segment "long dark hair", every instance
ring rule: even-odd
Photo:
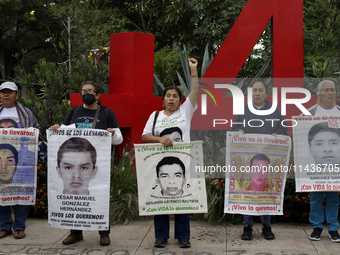
[[[100,87],[93,81],[85,81],[81,84],[80,89],[80,93],[81,95],[81,91],[83,87],[83,86],[89,84],[93,86],[96,93],[99,94],[100,94],[102,90],[101,87]],[[98,98],[97,103],[98,105],[102,105],[99,99]]]

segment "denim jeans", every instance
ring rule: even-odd
[[[15,223],[10,222],[11,206],[0,206],[0,224],[1,230],[10,231],[12,230],[12,226],[14,231],[25,230],[26,227],[25,222],[28,216],[29,210],[29,206],[27,205],[14,205],[13,207],[14,209]]]
[[[190,239],[190,230],[189,215],[187,214],[176,214],[174,215],[175,219],[175,239],[186,238]],[[155,215],[154,218],[155,238],[162,238],[169,239],[169,215]]]
[[[338,231],[339,224],[338,220],[339,200],[338,195],[338,191],[334,192],[310,192],[310,211],[309,220],[312,225],[313,229],[316,228],[323,228],[323,224],[325,217],[328,225],[328,231]],[[323,205],[324,194],[326,197],[326,203],[324,210]]]
[[[253,216],[251,215],[243,215],[244,220],[244,224],[245,228],[247,226],[253,227]],[[270,225],[270,217],[272,216],[268,215],[262,215],[261,217],[261,221],[263,225]]]

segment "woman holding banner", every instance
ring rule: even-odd
[[[112,144],[116,145],[120,144],[123,140],[121,132],[119,128],[117,119],[114,112],[110,109],[103,106],[99,100],[101,88],[93,81],[86,81],[82,83],[80,92],[82,100],[85,103],[81,106],[76,106],[69,112],[64,121],[62,125],[68,125],[75,124],[75,128],[90,128],[106,130],[112,133]],[[78,241],[83,240],[82,230],[71,230],[70,235],[61,242],[65,245],[73,244]],[[100,245],[105,246],[110,245],[110,229],[103,231],[99,231],[100,237]],[[50,127],[57,133],[59,126],[60,125],[56,124]]]
[[[163,96],[162,100],[164,105],[164,111],[156,111],[151,114],[147,122],[142,135],[142,141],[146,143],[160,143],[167,147],[172,146],[174,141],[190,141],[190,133],[191,119],[195,110],[197,109],[197,99],[199,88],[197,69],[197,60],[193,58],[188,58],[191,75],[191,91],[184,103],[181,106],[181,101],[182,95],[180,90],[176,86],[167,87],[163,92]],[[189,214],[175,214],[175,239],[177,239],[181,248],[190,248],[190,233]],[[169,238],[169,215],[154,215],[155,236],[156,240],[154,246],[160,248],[165,247],[166,243]],[[174,129],[172,133],[166,131]]]
[[[243,134],[248,133],[267,134],[271,134],[276,137],[278,134],[287,135],[287,129],[281,125],[281,124],[284,119],[281,113],[279,108],[276,108],[274,112],[270,114],[266,115],[256,115],[250,111],[247,104],[245,106],[244,115],[236,115],[234,121],[232,128],[233,131],[237,131]],[[267,99],[266,101],[267,93],[267,85],[263,81],[257,80],[251,84],[252,90],[252,97],[253,105],[256,110],[266,110],[271,109],[272,105]],[[241,237],[242,240],[251,240],[252,236],[253,219],[251,215],[243,215],[244,221],[244,231]],[[263,226],[262,230],[262,234],[266,240],[275,239],[275,237],[271,230],[270,223],[270,215],[262,215],[261,219]],[[252,126],[248,123],[253,119]],[[270,120],[275,119],[275,121],[265,121],[269,119]]]

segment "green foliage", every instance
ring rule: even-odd
[[[45,43],[45,39],[49,36],[48,28],[49,26],[51,32],[58,33],[58,29],[53,21],[48,17],[47,10],[44,6],[45,2],[42,0],[32,0],[28,1],[24,0],[2,0],[0,3],[0,10],[1,14],[0,25],[0,48],[6,52],[6,75],[10,77],[14,77],[14,73],[12,69],[17,63],[17,59],[21,60],[25,54],[26,57],[25,64],[28,68],[30,63],[35,64],[38,59],[44,56],[50,60],[54,59],[53,49],[49,45]],[[16,55],[16,57],[10,57],[11,54]]]
[[[194,219],[199,220],[205,220],[209,222],[210,223],[218,223],[225,222],[226,218],[224,212],[223,214],[224,208],[224,180],[222,179],[214,179],[214,177],[210,178],[206,178],[206,189],[208,208],[208,213],[204,214],[196,214],[194,215]]]
[[[213,166],[217,164],[220,165],[225,165],[226,159],[225,161],[226,153],[226,130],[191,130],[191,138],[194,142],[194,140],[200,140],[204,142],[203,148],[204,164],[207,165]],[[225,176],[218,176],[219,179]]]
[[[206,189],[207,193],[208,209],[208,213],[204,214],[204,219],[211,223],[223,221],[224,217],[225,217],[224,210],[224,204],[225,188],[224,179],[215,179],[213,176],[211,179],[209,178],[206,179]]]
[[[47,218],[48,214],[48,210],[47,189],[47,160],[43,160],[38,164],[37,169],[37,184],[36,201],[35,205],[31,205],[29,209],[29,215],[32,217]]]
[[[300,222],[307,223],[309,222],[310,200],[310,193],[295,193],[295,184],[294,173],[290,172],[287,177],[286,182],[284,197],[284,216],[275,216],[275,220],[290,222]]]
[[[312,59],[312,67],[313,73],[316,77],[320,78],[329,77],[329,72],[332,61],[331,59],[325,59],[325,62],[323,63],[318,62],[314,59]]]
[[[123,152],[123,156],[117,166],[115,162],[111,167],[111,184],[110,211],[111,219],[113,219],[116,224],[126,224],[133,220],[137,219],[139,216],[139,210],[137,188],[137,180],[136,171],[134,163],[134,151],[132,148],[129,152],[129,146],[127,146]],[[113,159],[115,156],[113,154]]]
[[[189,69],[188,56],[187,51],[185,45],[183,45],[183,53],[180,46],[179,49],[180,57],[184,75],[184,80],[181,75],[177,70],[177,76],[180,83],[179,89],[180,89],[185,97],[189,95],[191,88],[191,73]],[[203,56],[201,72],[201,77],[202,77],[210,64],[213,58],[213,54],[210,57],[208,49],[208,45],[207,44]]]
[[[56,21],[62,29],[62,33],[55,38],[52,34],[50,42],[53,46],[62,64],[57,66],[65,71],[65,79],[67,79],[68,87],[67,85],[68,92],[78,92],[80,84],[86,80],[93,80],[104,87],[104,91],[108,91],[107,83],[108,75],[108,49],[110,33],[114,32],[111,26],[106,24],[104,20],[110,8],[103,10],[105,3],[96,0],[88,1],[78,1],[74,0],[70,1],[66,1],[49,8],[49,12],[52,19]],[[70,19],[70,34],[68,31],[67,24]]]
[[[191,56],[196,57],[205,50],[206,44],[213,45],[215,54],[221,45],[236,19],[247,1],[245,0],[238,1],[224,0],[212,0],[202,1],[198,0],[186,1],[177,0],[171,1],[157,1],[153,0],[141,1],[134,1],[110,0],[107,4],[115,7],[126,22],[126,28],[130,31],[138,31],[155,35],[155,49],[157,51],[165,47],[172,47],[185,44],[188,48],[192,49]]]
[[[49,127],[55,123],[63,123],[64,120],[71,108],[68,100],[59,101],[52,99],[43,99],[35,94],[32,90],[27,97],[23,98],[19,99],[19,100],[24,106],[28,108],[33,112],[37,119],[40,126],[40,133],[46,140],[46,131]]]
[[[326,0],[315,1],[305,0],[304,3],[304,50],[305,54],[304,65],[304,70],[307,77],[335,77],[335,73],[339,71],[339,67],[338,60],[340,52],[339,50],[340,42],[340,0],[334,0],[330,1]]]
[[[313,55],[319,53],[333,52],[331,53],[339,52],[339,48],[340,40],[339,42],[340,28],[339,18],[340,0],[334,0],[330,1],[326,0],[315,1],[305,0],[304,3],[304,47],[305,55]]]
[[[26,1],[22,0],[1,0],[0,5],[0,10],[3,15],[0,24],[1,32],[0,47],[12,54],[17,54],[17,58],[22,58],[24,52],[26,52],[25,64],[34,63],[43,56],[47,62],[57,60],[63,62],[69,59],[68,52],[68,45],[67,18],[71,18],[71,59],[81,58],[83,53],[109,45],[109,33],[136,31],[154,34],[156,51],[166,48],[173,49],[179,45],[185,44],[190,51],[190,56],[197,57],[205,48],[207,44],[211,45],[210,54],[217,52],[247,1],[215,0],[201,1],[197,0],[187,1],[162,1],[148,0],[144,1],[100,0],[79,1],[75,0],[57,0],[55,5],[39,0]],[[304,0],[304,48],[306,57],[329,53],[338,54],[339,50],[340,27],[339,18],[340,0],[322,0],[318,1]],[[263,49],[255,49],[240,70],[239,77],[254,77],[271,55],[271,28],[269,24],[258,41],[263,45]],[[267,70],[264,76],[270,76],[270,70]],[[45,38],[51,38],[50,42],[45,42]],[[14,72],[9,76],[14,77]]]
[[[62,123],[70,109],[69,101],[67,100],[68,96],[67,73],[67,67],[60,65],[58,66],[51,62],[47,62],[43,59],[41,59],[36,66],[34,73],[26,73],[22,67],[23,66],[16,66],[17,78],[16,82],[22,86],[22,90],[19,97],[19,101],[33,112],[37,119],[40,126],[40,133],[45,139],[46,135],[46,131],[53,123]]]
[[[35,74],[36,80],[40,87],[41,94],[40,95],[42,99],[49,99],[49,100],[53,99],[57,101],[57,102],[67,98],[68,94],[68,84],[67,86],[68,69],[66,65],[60,65],[58,66],[54,63],[48,62],[44,59],[40,59],[38,63],[35,67]]]
[[[157,77],[158,78],[160,83],[164,85],[164,87],[166,87],[174,85],[177,78],[176,76],[175,69],[179,67],[180,65],[180,58],[179,54],[174,51],[169,49],[170,48],[164,48],[159,51],[155,52],[154,59],[154,72]]]
[[[25,57],[18,58],[19,65],[15,66],[16,78],[16,82],[21,85],[23,89],[20,101],[27,107],[31,109],[37,118],[40,125],[43,136],[45,136],[45,130],[53,124],[58,123],[62,123],[70,109],[69,100],[70,93],[78,92],[82,82],[88,80],[94,80],[104,91],[108,92],[108,48],[104,47],[109,39],[109,33],[104,36],[95,29],[96,25],[96,21],[102,17],[101,7],[97,1],[82,2],[74,1],[65,1],[63,6],[59,4],[47,6],[51,18],[59,21],[64,32],[60,34],[61,38],[55,38],[51,37],[47,43],[51,44],[59,57],[60,61],[69,60],[61,63],[57,63],[48,61],[44,58],[38,60],[33,72],[27,72],[25,68]],[[68,17],[72,16],[72,33],[70,34],[71,44],[71,59],[69,59],[68,36],[67,30],[64,25]]]
[[[225,190],[224,175],[222,174],[214,176],[206,174],[206,188],[208,208],[208,213],[204,214],[199,214],[195,215],[195,219],[205,220],[211,223],[226,222],[224,221],[230,220],[234,223],[238,223],[240,218],[236,217],[235,218],[230,215],[224,213],[224,194]],[[192,140],[201,140],[204,142],[203,151],[204,162],[205,166],[216,166],[217,164],[222,166],[225,165],[226,145],[226,130],[195,130],[191,132],[191,136]]]

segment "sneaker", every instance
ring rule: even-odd
[[[314,228],[312,233],[309,238],[311,240],[317,241],[321,240],[321,238],[323,230],[322,228]]]
[[[155,242],[154,247],[160,248],[164,248],[165,247],[167,243],[167,239],[163,238],[156,238]]]
[[[270,240],[275,239],[275,236],[271,230],[271,229],[270,225],[263,225],[262,232],[262,234],[266,240]]]
[[[244,226],[244,229],[243,233],[241,237],[242,240],[251,240],[252,238],[252,227],[250,226],[246,226],[245,228]]]
[[[178,240],[180,248],[190,248],[191,246],[190,242],[188,238],[182,238],[178,239]]]
[[[340,237],[338,231],[329,231],[328,234],[332,242],[336,242],[334,243],[340,242]]]

